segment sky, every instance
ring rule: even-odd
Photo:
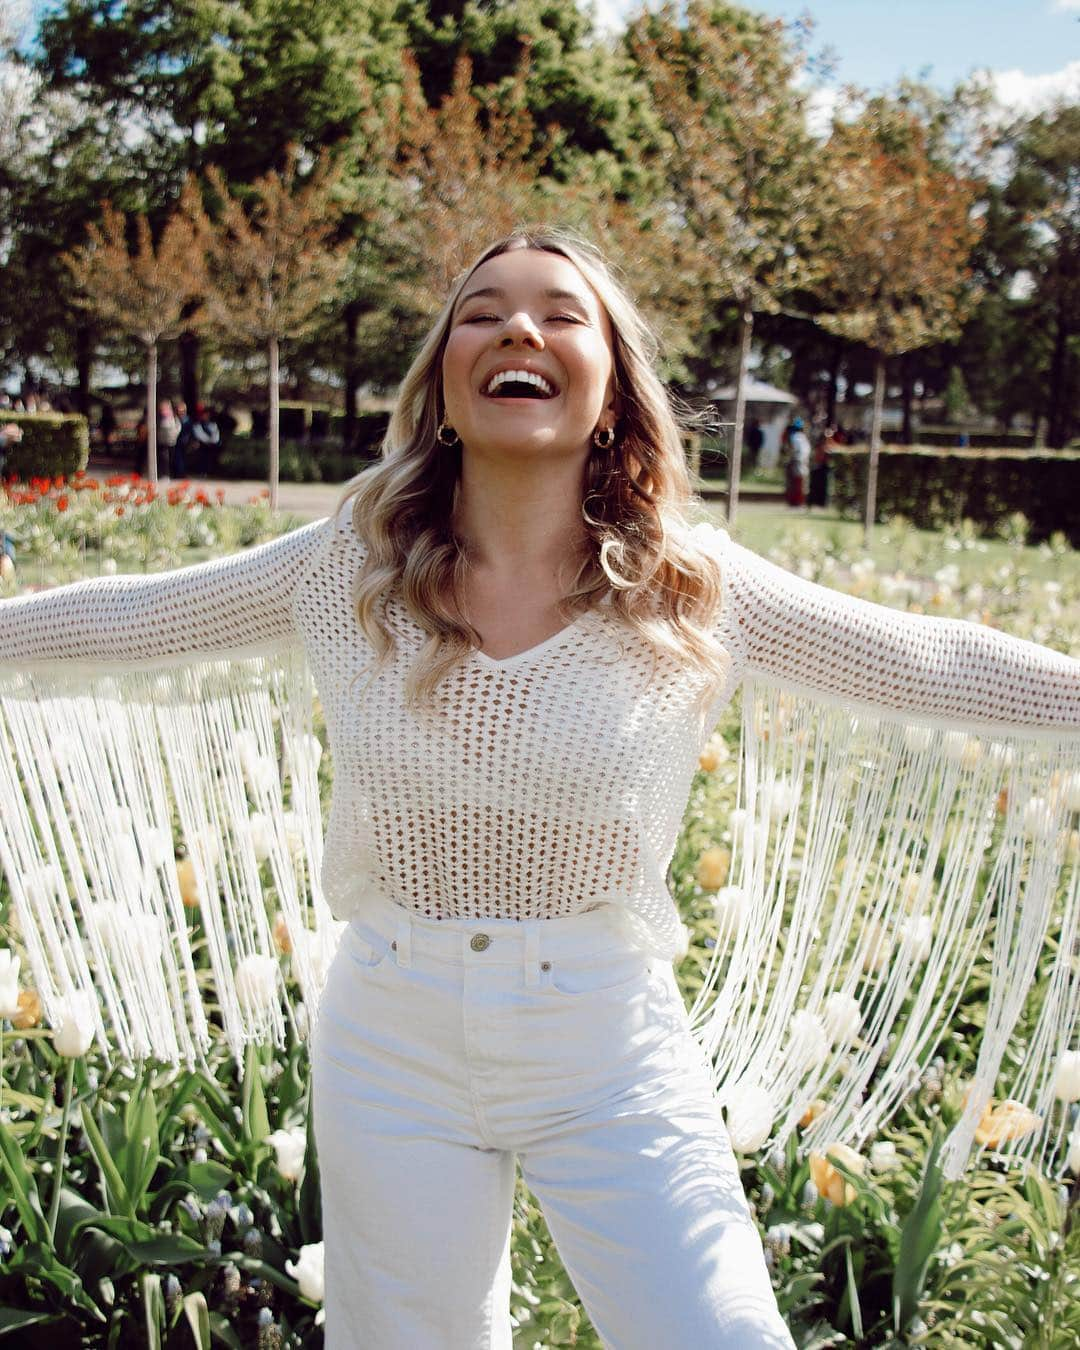
[[[1080,0],[800,0],[747,4],[751,7],[791,22],[806,12],[816,21],[812,50],[829,46],[837,63],[833,84],[853,83],[873,90],[894,84],[902,76],[921,77],[944,89],[979,69],[990,70],[999,100],[1012,111],[1036,112],[1061,93],[1080,100]],[[617,25],[619,16],[638,8],[637,0],[596,0],[597,13],[605,27]]]

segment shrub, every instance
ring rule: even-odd
[[[1067,451],[1037,452],[1010,450],[938,450],[923,446],[883,448],[879,462],[876,520],[880,523],[899,513],[921,528],[939,529],[970,518],[987,535],[997,531],[1003,518],[1021,511],[1029,523],[1029,542],[1041,542],[1060,530],[1075,547],[1080,546],[1080,453]],[[864,446],[833,450],[833,500],[840,513],[858,520],[863,514],[868,456]]]
[[[86,418],[76,414],[44,413],[21,413],[4,410],[0,415],[0,424],[15,423],[22,429],[22,440],[7,447],[3,471],[5,476],[27,481],[35,477],[48,478],[69,477],[86,467],[89,453],[89,432]]]

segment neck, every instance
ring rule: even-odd
[[[496,576],[549,574],[572,559],[588,537],[581,513],[582,465],[579,459],[524,463],[480,461],[463,454],[452,524],[474,567]]]

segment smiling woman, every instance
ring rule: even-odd
[[[648,330],[596,254],[557,235],[517,234],[492,246],[456,286],[401,388],[380,462],[350,483],[334,516],[257,549],[163,575],[102,578],[0,604],[0,856],[37,988],[59,1036],[77,1005],[130,1056],[193,1060],[210,1038],[201,961],[213,970],[213,1010],[232,1045],[283,1033],[278,962],[263,889],[270,874],[315,1023],[312,1047],[314,1120],[322,1177],[328,1347],[510,1350],[510,1242],[516,1157],[600,1337],[616,1350],[672,1345],[718,1350],[790,1350],[732,1152],[783,1145],[812,1102],[830,1098],[802,1144],[863,1144],[897,1105],[947,1029],[981,942],[993,945],[978,1066],[943,1157],[954,1176],[985,1129],[1000,1070],[1013,1073],[1010,1139],[1062,1156],[1080,1005],[1073,955],[1080,943],[1080,870],[1068,846],[1080,802],[1080,662],[977,624],[899,612],[805,581],[685,515],[692,502],[677,420],[652,367]],[[729,854],[698,870],[697,921],[716,886],[714,944],[694,1008],[687,1012],[672,969],[690,939],[667,879],[701,752],[740,684],[744,687],[740,795]],[[314,674],[334,763],[333,798],[323,851],[310,677]],[[1040,965],[1052,971],[1040,993],[1034,1054],[1005,1054]],[[173,819],[180,823],[188,887],[174,865]]]
[[[384,449],[384,460],[347,489],[354,527],[368,545],[356,585],[357,617],[383,668],[394,647],[384,605],[394,593],[427,639],[407,677],[408,696],[418,706],[430,700],[446,674],[476,651],[503,660],[534,647],[601,603],[658,654],[668,653],[718,677],[727,663],[709,628],[719,600],[719,574],[708,554],[688,543],[682,524],[692,496],[678,419],[654,369],[656,341],[596,250],[562,232],[519,232],[492,245],[459,279],[403,383]]]

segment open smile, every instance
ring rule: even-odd
[[[554,383],[544,375],[521,368],[508,368],[494,373],[487,379],[480,392],[485,397],[501,400],[526,401],[544,401],[554,398],[559,392]]]

